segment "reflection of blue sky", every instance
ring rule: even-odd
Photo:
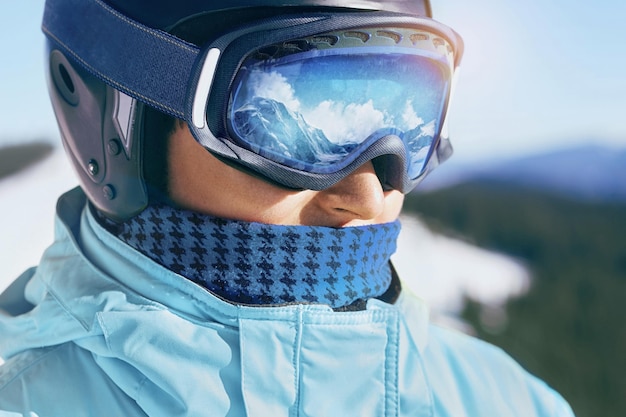
[[[335,143],[358,143],[366,139],[374,132],[383,128],[394,128],[406,132],[414,129],[425,123],[439,122],[447,85],[444,81],[440,67],[425,59],[408,55],[387,54],[376,59],[377,65],[371,65],[372,56],[332,56],[318,57],[314,60],[296,61],[291,60],[286,64],[248,71],[245,83],[251,88],[238,90],[234,107],[238,108],[251,101],[253,97],[263,97],[282,103],[291,111],[302,115],[308,124],[322,130],[327,138]]]

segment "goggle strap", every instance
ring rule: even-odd
[[[121,14],[100,0],[47,0],[43,18],[42,31],[53,40],[69,55],[91,73],[109,85],[172,116],[184,118],[186,101],[187,87],[193,72],[194,64],[200,53],[200,49],[165,32],[147,27]]]

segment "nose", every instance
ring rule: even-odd
[[[342,226],[354,220],[366,221],[374,219],[383,213],[385,205],[385,195],[382,186],[373,166],[372,162],[367,162],[339,182],[327,189],[320,191],[317,197],[320,205],[336,226]]]

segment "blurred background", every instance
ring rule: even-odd
[[[486,0],[431,0],[435,17],[461,33],[467,45],[450,117],[450,131],[456,154],[436,170],[420,189],[407,197],[399,250],[393,259],[408,287],[432,305],[433,319],[502,346],[525,367],[548,382],[570,401],[578,417],[626,416],[626,325],[623,320],[626,301],[626,108],[625,2],[601,0],[595,2]],[[77,184],[65,160],[46,91],[43,64],[43,36],[39,29],[44,1],[0,2],[0,14],[6,18],[0,30],[2,57],[0,76],[0,290],[29,266],[36,265],[41,253],[52,240],[54,207],[57,196]]]

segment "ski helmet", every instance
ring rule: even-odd
[[[48,79],[49,92],[65,148],[77,174],[81,186],[94,206],[110,218],[121,221],[140,213],[149,203],[149,194],[145,171],[147,154],[166,153],[165,149],[151,142],[150,114],[162,113],[185,120],[189,124],[196,139],[210,151],[227,162],[287,187],[321,189],[337,181],[363,162],[387,154],[387,148],[359,153],[331,174],[313,169],[301,174],[301,167],[307,163],[299,160],[288,164],[257,151],[254,144],[233,145],[216,138],[216,131],[227,130],[219,118],[213,119],[205,115],[209,110],[225,112],[227,105],[222,105],[218,98],[206,98],[199,113],[196,107],[198,92],[203,89],[204,72],[218,52],[225,62],[210,79],[226,79],[224,88],[215,88],[217,97],[232,94],[225,89],[240,77],[234,69],[250,56],[284,41],[284,33],[291,31],[294,38],[308,39],[320,33],[332,35],[345,27],[374,27],[379,21],[400,28],[420,24],[437,37],[430,41],[430,49],[443,48],[450,60],[451,72],[458,66],[462,52],[462,40],[453,31],[432,20],[429,0],[236,0],[225,2],[210,0],[149,1],[141,0],[47,0],[42,28],[47,37]],[[448,94],[439,100],[441,116],[435,149],[418,176],[422,175],[450,153],[444,126]],[[408,147],[408,140],[386,139],[398,136],[394,133],[384,136],[391,147]],[[412,179],[394,187],[407,189],[417,183]],[[209,41],[213,42],[210,47],[202,46]],[[429,50],[423,53],[429,57],[433,52]],[[297,178],[293,183],[286,178]]]

